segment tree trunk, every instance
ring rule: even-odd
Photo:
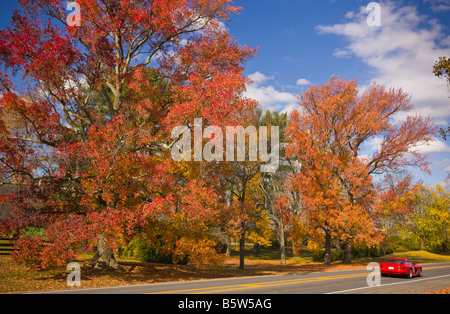
[[[347,242],[347,243],[344,244],[344,256],[343,263],[346,264],[351,264],[351,244]]]
[[[104,235],[100,235],[99,237],[97,253],[92,260],[93,268],[99,270],[120,270],[121,267],[115,258],[112,250],[106,243]]]
[[[226,251],[226,255],[228,258],[231,257],[231,248],[232,244],[231,241],[231,237],[227,232],[226,239],[226,247],[227,245]]]
[[[292,251],[294,256],[299,256],[297,249],[296,244],[294,239],[292,239]]]
[[[331,252],[332,240],[331,233],[327,228],[325,231],[326,232],[325,243],[324,265],[330,265],[331,263]]]
[[[420,250],[424,251],[425,249],[425,243],[426,239],[421,239]]]
[[[245,245],[245,232],[246,234],[245,226],[245,222],[242,222],[241,226],[242,230],[241,229],[240,246],[240,258],[239,269],[244,269],[244,263]]]
[[[253,252],[253,256],[255,257],[259,257],[260,249],[260,244],[258,243],[254,243]]]
[[[281,265],[286,265],[286,255],[285,242],[285,238],[284,229],[282,224],[279,224],[279,228],[278,226],[279,232],[280,251],[281,253]]]

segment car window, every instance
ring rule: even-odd
[[[387,260],[387,263],[394,263],[403,265],[406,263],[402,260],[392,259]]]

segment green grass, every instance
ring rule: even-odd
[[[405,258],[416,263],[420,263],[424,264],[429,263],[437,263],[450,262],[450,256],[446,255],[441,255],[432,253],[425,251],[408,251],[410,252],[393,253],[380,258],[376,258],[377,261],[383,261],[389,258]]]
[[[399,252],[380,257],[368,257],[351,259],[353,263],[363,262],[361,263],[370,262],[382,262],[390,258],[406,258],[416,263],[420,263],[424,264],[429,263],[439,263],[450,262],[450,255],[444,255],[431,253],[427,251],[411,251],[407,252]],[[245,252],[245,260],[256,260],[271,261],[280,260],[280,251],[276,249],[262,249],[258,257],[253,257],[253,247],[249,245],[246,245]],[[313,262],[313,253],[306,250],[302,249],[299,256],[293,256],[291,249],[286,249],[286,260],[298,263],[307,262]],[[239,252],[235,250],[232,250],[232,257],[239,257]]]
[[[255,260],[272,261],[281,260],[281,254],[279,249],[268,248],[268,249],[263,248],[257,257],[254,256],[253,249],[253,244],[246,244],[244,254],[246,260]],[[312,261],[312,256],[314,254],[306,250],[301,250],[300,255],[298,256],[294,256],[291,248],[286,248],[286,260],[291,260],[297,262],[308,262]],[[236,250],[237,246],[236,244],[231,251],[231,257],[239,257],[239,252],[240,251]]]

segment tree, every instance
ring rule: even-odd
[[[450,134],[450,127],[448,127],[446,131],[444,128],[440,128],[439,132],[442,138],[446,141],[448,137]]]
[[[245,143],[248,148],[248,152],[242,150],[242,154],[240,158],[235,158],[236,161],[229,163],[229,167],[232,169],[233,173],[229,180],[229,191],[231,195],[230,206],[233,228],[239,239],[240,262],[239,268],[244,270],[245,258],[244,251],[248,233],[259,229],[260,232],[268,234],[268,229],[260,226],[262,222],[267,221],[267,209],[266,205],[264,191],[261,187],[261,183],[265,174],[263,170],[264,164],[263,150],[274,158],[278,158],[279,154],[274,151],[280,149],[276,144],[278,143],[279,129],[273,128],[264,128],[267,132],[257,128],[262,111],[258,109],[246,116],[242,115],[242,123],[248,127],[241,135],[241,143],[236,142],[232,144],[236,145],[234,151],[238,155],[238,147]],[[252,232],[251,237],[255,242],[255,238],[259,238],[258,242],[264,242],[264,237],[256,236],[258,232]],[[270,154],[267,147],[262,148],[262,143],[268,144],[271,148]],[[274,164],[279,165],[279,160],[271,160]],[[256,143],[259,143],[259,153],[256,147]],[[269,137],[269,142],[262,137]],[[227,148],[231,144],[227,142]],[[266,229],[265,233],[262,229]]]
[[[450,79],[450,58],[446,57],[439,57],[439,60],[436,61],[433,67],[433,73],[438,77],[445,76],[449,81]]]
[[[231,167],[235,171],[230,183],[230,191],[237,201],[233,201],[230,205],[231,212],[233,213],[231,222],[234,226],[234,228],[239,239],[239,245],[240,259],[239,268],[244,270],[245,264],[245,250],[246,236],[251,226],[253,220],[261,215],[261,209],[257,207],[258,198],[251,195],[257,193],[255,178],[260,172],[260,165],[256,162],[243,161],[245,162],[232,162]]]
[[[409,96],[400,89],[386,89],[379,85],[373,84],[359,96],[359,92],[356,80],[347,81],[335,76],[322,86],[313,86],[299,95],[299,110],[294,110],[290,116],[290,122],[286,131],[288,138],[287,156],[295,156],[301,164],[301,169],[298,174],[293,175],[288,183],[292,189],[299,193],[302,207],[306,212],[308,227],[314,234],[319,230],[325,240],[325,264],[331,263],[331,247],[333,237],[344,243],[345,251],[344,262],[350,262],[352,245],[366,244],[371,246],[381,241],[375,223],[376,209],[374,205],[377,196],[373,183],[373,175],[395,170],[408,165],[416,166],[428,172],[426,157],[421,156],[414,147],[432,140],[436,129],[433,125],[431,119],[418,116],[409,116],[402,122],[395,122],[394,114],[412,109]],[[382,144],[372,155],[363,154],[363,145],[375,138]]]
[[[404,171],[400,171],[392,173],[388,173],[378,185],[377,188],[379,192],[379,205],[380,207],[378,220],[380,223],[381,230],[385,236],[383,242],[386,245],[391,249],[396,250],[402,243],[400,234],[403,232],[404,227],[407,223],[409,210],[405,200],[410,192],[422,184],[418,182],[414,182],[412,175]]]
[[[407,242],[418,243],[420,250],[447,251],[450,239],[449,229],[450,223],[450,193],[446,191],[438,184],[435,189],[423,186],[419,186],[411,190],[401,198],[396,200],[397,206],[402,206],[406,209],[404,223],[398,227],[400,237]]]
[[[272,244],[270,240],[272,236],[273,232],[272,226],[272,222],[269,216],[263,212],[260,213],[262,214],[254,216],[251,222],[252,225],[247,236],[248,241],[254,244],[253,253],[254,257],[258,257],[262,246],[268,247]]]
[[[39,266],[62,265],[82,252],[98,247],[102,260],[96,265],[117,268],[112,252],[121,244],[137,236],[153,241],[164,234],[166,249],[198,257],[212,254],[213,241],[208,238],[208,229],[216,220],[218,211],[216,190],[207,186],[203,176],[186,175],[183,164],[171,160],[171,148],[177,140],[170,136],[175,126],[193,127],[195,118],[202,117],[206,125],[238,125],[243,112],[252,112],[257,103],[243,97],[246,81],[243,74],[243,65],[256,51],[237,44],[223,26],[230,16],[241,9],[232,5],[230,0],[154,1],[78,0],[82,10],[81,27],[67,25],[63,1],[25,0],[20,2],[22,9],[15,12],[10,26],[0,32],[1,87],[0,112],[0,175],[20,187],[19,192],[1,198],[12,203],[17,217],[1,223],[3,233],[20,235],[30,226],[44,227],[44,234],[33,237],[21,237],[18,244],[22,249],[15,257]],[[43,249],[37,244],[44,241],[48,244]]]
[[[444,76],[446,78],[448,86],[450,86],[450,58],[443,56],[445,57],[439,57],[439,60],[436,61],[433,67],[433,73],[434,73],[436,77],[440,77]],[[447,140],[447,137],[450,136],[450,127],[446,130],[443,128],[440,129],[440,133],[444,140]]]
[[[260,115],[259,124],[261,126],[274,126],[279,127],[279,132],[281,143],[279,157],[280,161],[279,162],[280,165],[276,172],[263,173],[260,177],[260,188],[264,195],[264,207],[266,212],[275,223],[276,228],[276,232],[280,246],[281,264],[286,265],[285,233],[287,226],[287,217],[283,211],[284,206],[279,206],[278,201],[281,198],[286,199],[290,197],[285,194],[285,189],[284,187],[286,179],[296,168],[293,164],[293,160],[287,159],[285,155],[285,150],[283,142],[285,137],[285,132],[288,121],[287,113],[280,114],[278,111],[267,111],[263,114],[262,110],[256,112],[259,117]]]

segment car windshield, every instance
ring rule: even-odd
[[[388,262],[386,263],[393,263],[400,264],[404,265],[405,263],[405,261],[396,259],[390,259],[386,261]]]

